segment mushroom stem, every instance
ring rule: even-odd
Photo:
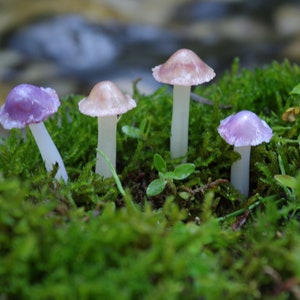
[[[173,92],[173,104],[172,119],[171,132],[170,149],[172,158],[177,158],[183,156],[187,154],[188,146],[188,134],[189,116],[190,96],[191,86],[184,86],[174,85]]]
[[[115,169],[116,165],[116,133],[117,119],[117,115],[98,117],[98,142],[97,149],[101,149],[106,155]],[[97,159],[96,164],[95,173],[102,175],[105,179],[106,178],[113,176],[109,167],[103,157],[97,152]]]
[[[241,159],[238,160],[232,164],[231,169],[231,182],[234,187],[238,190],[239,190],[241,194],[247,197],[249,193],[249,169],[250,157],[251,145],[247,146],[234,147],[234,151],[238,152],[241,156]]]
[[[68,181],[68,177],[63,161],[59,152],[51,137],[46,128],[43,122],[40,123],[30,124],[29,127],[32,133],[40,152],[45,164],[46,169],[48,172],[52,171],[54,165],[58,162],[58,169],[55,178],[58,180],[62,179],[66,182]]]

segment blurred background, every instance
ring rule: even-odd
[[[300,1],[292,0],[233,0],[213,1],[179,0],[51,0],[0,0],[0,102],[4,102],[6,95],[13,86],[23,82],[55,88],[60,96],[72,93],[87,94],[95,83],[101,80],[113,80],[125,91],[130,93],[132,89],[132,81],[138,78],[142,79],[138,86],[142,92],[149,93],[158,87],[151,74],[151,68],[162,63],[179,48],[189,48],[196,52],[202,59],[217,72],[216,81],[224,71],[229,69],[235,57],[240,57],[241,66],[252,68],[271,63],[274,59],[281,60],[288,58],[291,62],[300,63]]]

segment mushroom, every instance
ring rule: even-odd
[[[48,172],[52,170],[54,164],[58,163],[58,169],[55,178],[59,180],[62,179],[66,182],[69,179],[61,156],[56,147],[43,122],[46,119],[51,115],[55,113],[60,105],[60,101],[54,89],[39,87],[29,84],[24,83],[13,88],[8,95],[5,102],[0,109],[0,122],[5,129],[19,128],[23,128],[28,125],[31,131],[45,163],[45,167]]]
[[[190,100],[191,86],[201,84],[210,80],[216,76],[214,70],[207,65],[192,51],[188,49],[180,49],[173,54],[164,64],[156,66],[152,70],[153,77],[159,82],[173,85],[173,108],[172,115],[171,134],[170,145],[171,157],[176,158],[187,155],[188,145],[188,134],[189,112],[189,104]]]
[[[116,164],[116,135],[117,115],[122,114],[135,107],[136,107],[136,102],[128,95],[124,95],[116,85],[110,81],[101,81],[93,87],[88,97],[84,98],[78,103],[80,112],[93,117],[98,117],[98,143],[97,148],[103,151],[106,155],[115,169]],[[106,178],[112,176],[111,170],[110,170],[103,157],[97,151],[97,158],[95,172]]]
[[[272,136],[272,130],[265,121],[260,119],[256,114],[250,111],[245,110],[229,116],[220,122],[218,129],[218,131],[222,138],[229,144],[234,146],[234,150],[240,154],[241,158],[233,163],[231,169],[231,183],[243,196],[248,196],[249,192],[249,167],[251,146],[255,146],[260,144],[263,142],[269,142]]]

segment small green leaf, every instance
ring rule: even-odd
[[[179,192],[179,195],[182,199],[187,200],[191,197],[191,194],[187,192]]]
[[[159,194],[163,191],[165,187],[167,182],[163,179],[156,179],[152,181],[147,188],[146,193],[149,196],[155,196]]]
[[[180,180],[187,178],[188,176],[192,174],[195,169],[195,165],[191,163],[185,163],[187,164],[183,164],[176,167],[174,171],[174,175],[173,179]]]
[[[300,94],[300,83],[297,85],[296,85],[290,93],[291,94]]]
[[[174,172],[170,171],[167,172],[162,174],[161,172],[160,174],[161,178],[163,178],[168,180],[172,180],[176,177],[175,176]]]
[[[296,178],[288,175],[275,175],[274,177],[281,185],[291,188],[295,189],[297,186],[297,182]]]
[[[154,157],[154,166],[158,172],[165,173],[166,171],[166,163],[164,159],[163,159],[161,155],[157,154],[155,154]]]
[[[123,126],[122,127],[122,132],[127,136],[131,138],[133,138],[137,139],[141,138],[141,133],[140,129],[132,126],[125,125]]]

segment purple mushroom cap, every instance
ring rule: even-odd
[[[186,49],[180,49],[174,53],[165,63],[152,68],[152,73],[155,80],[159,82],[173,85],[186,86],[198,85],[211,80],[216,76],[214,70],[201,60],[192,50]]]
[[[56,112],[60,104],[59,98],[55,90],[48,88],[39,87],[29,84],[20,84],[12,89],[8,95],[5,102],[0,109],[0,122],[5,129],[18,128],[23,128],[30,124],[42,122],[51,115]]]
[[[246,111],[241,111],[222,120],[218,128],[218,131],[221,136],[227,143],[236,147],[249,146],[254,146],[262,143],[263,142],[269,142],[272,136],[272,130],[265,121],[260,119],[256,114],[250,111],[244,110]]]

